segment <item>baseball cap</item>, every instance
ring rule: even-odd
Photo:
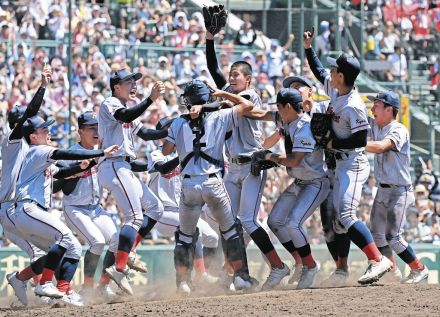
[[[160,56],[158,59],[159,64],[160,63],[163,62],[167,63],[168,62],[168,58],[164,56]]]
[[[35,132],[37,129],[47,127],[51,125],[55,122],[54,120],[50,120],[46,121],[42,118],[39,116],[32,116],[25,121],[22,127],[22,132],[24,136],[27,136]]]
[[[142,74],[140,73],[131,73],[124,68],[119,70],[118,70],[113,73],[110,78],[110,84],[111,88],[120,83],[128,80],[133,79],[136,81],[142,78]]]
[[[398,109],[400,108],[400,101],[398,96],[395,92],[391,91],[388,91],[379,93],[375,96],[367,96],[367,97],[370,101],[374,101],[378,100],[393,107],[393,108]]]
[[[27,107],[25,106],[16,105],[16,106],[11,109],[8,114],[8,122],[11,129],[15,126],[15,125],[22,117],[25,112]]]
[[[291,105],[295,105],[303,101],[302,96],[298,90],[293,88],[282,88],[278,93],[276,99],[276,103],[285,104],[290,103]]]
[[[96,117],[96,113],[95,113],[91,111],[87,111],[83,113],[77,118],[78,122],[78,126],[81,128],[84,125],[94,125],[98,124],[98,121]]]
[[[337,67],[339,71],[339,72],[343,73],[346,78],[347,79],[351,79],[354,81],[359,74],[360,72],[360,64],[358,60],[358,59],[351,55],[346,53],[342,53],[337,59],[331,57],[327,57],[327,61],[331,67]]]
[[[286,78],[285,78],[282,83],[284,88],[289,88],[292,83],[297,82],[301,83],[311,88],[313,87],[313,82],[309,79],[303,76],[290,76]]]

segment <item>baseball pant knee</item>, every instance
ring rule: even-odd
[[[408,243],[399,235],[392,235],[394,236],[387,235],[386,238],[387,241],[389,246],[391,247],[396,254],[399,254],[406,250],[408,246]]]
[[[89,249],[90,252],[96,255],[101,255],[104,249],[105,245],[105,241],[99,241],[90,246]]]
[[[62,245],[60,242],[60,245],[65,246],[66,250],[65,257],[73,259],[80,259],[82,254],[82,247],[81,245],[75,236],[70,232],[70,233],[64,235],[64,237],[62,241]]]
[[[284,221],[284,220],[279,219],[271,213],[269,216],[268,221],[268,225],[271,230],[282,244],[283,243],[290,241],[291,239],[289,232]]]
[[[388,245],[388,243],[385,234],[375,232],[371,232],[373,237],[373,239],[377,247],[383,247]]]
[[[108,244],[108,250],[111,252],[115,253],[117,251],[119,242],[119,232],[115,232],[110,239],[109,243]]]

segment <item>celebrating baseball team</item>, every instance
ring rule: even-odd
[[[407,129],[396,120],[400,107],[399,96],[390,90],[368,97],[373,103],[371,118],[355,86],[360,70],[359,60],[347,53],[328,59],[330,74],[322,65],[312,47],[315,29],[303,33],[305,54],[314,76],[323,85],[329,101],[317,103],[312,98],[313,81],[303,76],[286,77],[276,96],[275,111],[264,111],[259,95],[251,88],[252,66],[242,59],[233,63],[226,79],[217,64],[214,37],[225,25],[228,13],[223,6],[203,7],[206,30],[206,55],[208,68],[216,87],[199,80],[188,81],[180,98],[189,111],[177,118],[162,118],[154,129],[145,128],[139,118],[165,90],[163,82],[156,82],[149,97],[133,107],[126,106],[134,98],[141,75],[121,68],[110,77],[111,96],[104,100],[97,113],[84,111],[78,118],[79,142],[67,149],[53,148],[49,131],[52,120],[46,121],[38,113],[52,75],[50,67],[45,65],[41,77],[41,86],[27,107],[16,106],[8,114],[10,131],[3,141],[0,198],[0,221],[7,237],[29,255],[30,265],[19,272],[8,272],[7,279],[19,301],[26,306],[28,302],[27,284],[34,284],[34,294],[49,303],[61,301],[78,306],[88,305],[88,294],[98,294],[108,301],[122,295],[134,295],[129,276],[130,270],[146,273],[148,268],[136,255],[136,249],[144,237],[155,227],[162,235],[175,238],[174,261],[178,294],[188,296],[198,288],[218,286],[231,291],[273,290],[285,279],[298,289],[312,288],[321,265],[314,259],[303,224],[319,208],[328,249],[335,263],[334,271],[323,283],[327,287],[343,287],[349,278],[348,258],[351,241],[366,255],[365,272],[357,281],[363,285],[377,282],[383,275],[399,273],[393,251],[410,267],[410,274],[402,278],[401,283],[425,283],[429,272],[402,236],[407,210],[414,201],[410,175],[410,143]],[[296,263],[290,269],[280,258],[268,232],[261,225],[258,216],[268,168],[283,166],[293,181],[278,198],[269,215],[268,226]],[[372,209],[370,229],[355,216],[363,188],[371,169],[365,152],[374,153],[374,174],[379,185]],[[245,247],[251,239],[259,249],[270,267],[270,275],[261,284],[250,275]],[[119,229],[100,204],[102,189],[106,189],[115,200],[124,220]],[[162,140],[162,148],[147,154],[147,161],[137,159],[133,140],[138,137],[144,140]],[[84,281],[79,293],[73,289],[71,283],[79,264],[83,249],[77,237],[89,244],[84,256]],[[65,222],[49,213],[52,194],[62,190]],[[209,270],[219,246],[223,252],[222,276],[214,276]],[[277,128],[273,135],[263,141],[262,120],[274,122]],[[272,153],[269,148],[279,142],[284,142],[285,154]],[[99,261],[105,250],[98,286],[94,280]],[[137,176],[137,172],[149,172],[147,185]],[[112,280],[118,289],[109,287]]]

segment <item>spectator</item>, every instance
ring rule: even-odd
[[[391,63],[391,67],[389,71],[386,72],[387,77],[388,81],[391,81],[395,83],[399,83],[403,81],[408,81],[408,72],[406,56],[402,53],[401,48],[398,44],[394,48],[394,52],[388,56],[387,60]],[[400,85],[397,84],[392,88],[396,90],[399,89]],[[405,86],[402,86],[400,90],[406,92]]]
[[[251,22],[247,21],[242,24],[239,31],[237,33],[235,41],[237,45],[252,46],[255,41],[257,37],[257,33],[253,28]]]
[[[328,21],[321,21],[320,25],[320,29],[321,33],[317,38],[317,53],[319,58],[321,59],[323,53],[328,53],[331,49],[330,40],[329,35],[330,37],[330,25]]]
[[[383,38],[380,40],[381,52],[381,53],[387,57],[391,54],[394,53],[394,48],[398,45],[400,40],[399,37],[398,32],[395,30],[393,22],[389,21],[387,22],[386,23],[386,28],[384,32]]]

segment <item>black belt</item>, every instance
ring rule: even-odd
[[[236,158],[231,158],[231,163],[238,164],[243,164],[251,162],[251,157],[241,156],[240,156]]]
[[[211,173],[213,174],[209,174],[208,177],[208,178],[212,178],[217,177],[217,174],[215,173]],[[193,176],[186,174],[183,178],[188,179],[186,178],[190,178]]]
[[[349,154],[348,153],[344,153],[338,152],[334,154],[335,159],[337,160],[341,160],[345,159],[349,157]]]
[[[383,188],[390,188],[393,187],[389,184],[384,184],[380,183],[379,186]]]

